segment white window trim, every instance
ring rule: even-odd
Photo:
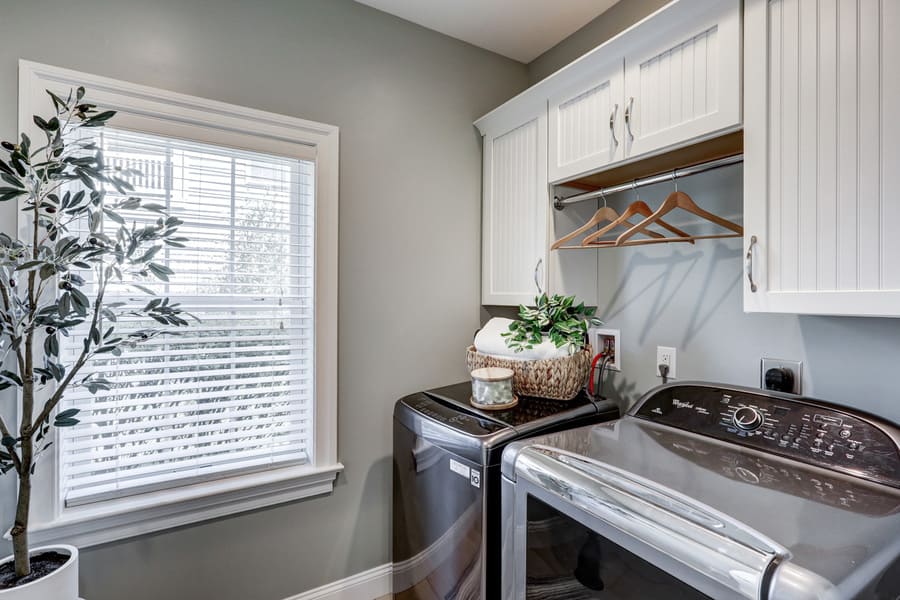
[[[242,139],[269,139],[273,148],[299,144],[314,150],[316,158],[315,287],[315,441],[312,464],[268,470],[72,508],[63,507],[58,494],[58,456],[54,451],[38,465],[33,482],[30,540],[34,544],[65,542],[85,547],[312,496],[331,493],[338,473],[344,468],[337,458],[337,375],[338,127],[209,100],[61,68],[19,60],[19,129],[36,139],[39,134],[31,119],[33,114],[45,114],[50,104],[45,89],[65,96],[72,87],[86,86],[88,101],[142,121],[156,119],[166,123],[205,128],[211,142]]]

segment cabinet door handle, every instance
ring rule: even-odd
[[[749,283],[751,292],[755,293],[759,289],[753,278],[753,248],[757,243],[757,237],[752,235],[745,259],[745,268]]]
[[[627,130],[630,140],[635,140],[634,135],[632,129],[631,122],[633,114],[633,106],[634,98],[630,96],[628,106],[625,111],[625,117],[624,117]]]
[[[543,258],[539,258],[536,264],[534,271],[534,282],[537,289],[538,295],[543,294],[541,284],[539,278],[539,271],[543,262]]]
[[[617,103],[614,105],[614,109],[610,116],[609,122],[609,126],[610,134],[613,144],[614,148],[618,146],[619,142],[616,136],[614,126],[619,106]]]

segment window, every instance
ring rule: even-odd
[[[99,355],[88,367],[114,383],[113,389],[92,394],[77,387],[66,394],[62,408],[81,408],[79,426],[59,430],[52,468],[42,467],[53,501],[37,507],[33,537],[39,542],[65,537],[83,546],[281,501],[330,491],[337,472],[335,417],[337,128],[140,87],[23,61],[22,116],[45,111],[43,88],[61,91],[83,84],[94,103],[119,111],[107,127],[96,131],[107,162],[141,173],[133,177],[134,195],[163,206],[185,223],[178,229],[185,246],[162,249],[156,259],[174,272],[166,283],[151,277],[109,287],[106,301],[143,305],[154,297],[139,292],[140,286],[181,305],[198,319],[174,335],[161,336],[117,356]],[[61,350],[73,356],[81,350],[80,335],[71,337]],[[140,329],[153,324],[134,319],[117,322],[117,329]],[[138,224],[151,218],[145,210],[122,215]],[[108,200],[116,200],[115,190],[107,190]]]
[[[60,491],[66,507],[240,472],[308,462],[312,432],[307,425],[313,410],[313,257],[314,163],[108,127],[96,130],[108,164],[142,173],[131,180],[136,196],[166,207],[168,213],[184,221],[178,234],[186,238],[185,248],[166,248],[158,261],[174,271],[167,284],[154,278],[132,282],[179,303],[198,320],[174,336],[160,336],[118,356],[100,354],[84,373],[97,372],[115,384],[112,390],[95,394],[76,387],[64,399],[62,408],[80,408],[81,426],[60,430]],[[106,301],[143,305],[151,299],[126,283],[109,288]],[[87,327],[79,335],[64,338],[63,352],[77,358]],[[149,225],[155,217],[145,211],[123,212],[126,221]],[[151,320],[116,323],[121,332],[155,327]],[[107,190],[107,201],[118,201],[115,190]]]

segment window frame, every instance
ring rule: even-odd
[[[308,159],[310,150],[315,153],[314,266],[315,289],[314,354],[314,438],[312,462],[303,465],[282,467],[66,508],[59,494],[58,451],[49,452],[35,471],[29,532],[32,543],[40,544],[63,541],[85,547],[313,496],[331,493],[338,473],[344,468],[337,457],[337,292],[339,133],[338,127],[32,62],[19,60],[19,131],[38,137],[31,115],[47,112],[47,89],[64,96],[70,89],[84,85],[91,103],[119,112],[113,125],[133,129],[121,123],[130,119],[144,131],[170,136],[173,129],[210,143]],[[21,236],[26,225],[19,217],[17,228]]]

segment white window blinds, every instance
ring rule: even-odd
[[[175,272],[166,283],[150,278],[109,286],[106,301],[142,305],[152,298],[129,284],[139,284],[173,300],[198,319],[174,335],[160,336],[117,357],[101,353],[90,364],[90,369],[113,382],[113,389],[92,394],[79,387],[67,392],[61,409],[80,408],[80,425],[59,430],[60,489],[65,505],[70,506],[257,470],[310,462],[313,445],[314,162],[106,127],[100,137],[107,163],[141,172],[131,179],[136,197],[165,206],[170,214],[184,221],[178,234],[188,239],[184,248],[166,248],[156,258]],[[81,332],[63,340],[63,355],[69,357],[81,351]],[[113,324],[121,330],[159,326],[133,317]],[[156,217],[142,211],[122,214],[139,225]],[[115,200],[114,189],[106,197]]]

